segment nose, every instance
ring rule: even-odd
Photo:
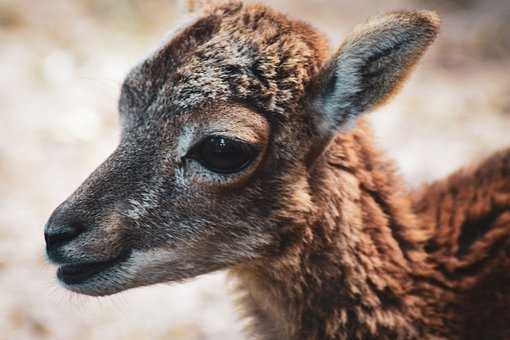
[[[53,213],[45,227],[44,236],[46,243],[47,252],[55,249],[74,239],[84,231],[84,224],[67,212],[60,209],[62,208],[57,208]]]
[[[47,249],[55,248],[73,239],[78,236],[82,232],[82,228],[80,228],[73,224],[74,225],[50,225],[46,227],[44,234]]]

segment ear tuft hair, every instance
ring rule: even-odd
[[[427,48],[434,40],[438,33],[440,21],[438,17],[434,12],[426,11],[402,11],[391,13],[371,19],[366,23],[357,27],[351,35],[347,38],[333,57],[325,66],[319,75],[319,93],[314,100],[314,106],[320,114],[318,124],[319,130],[327,129],[330,133],[352,120],[360,114],[372,110],[382,104],[396,92]]]

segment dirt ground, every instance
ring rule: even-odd
[[[156,46],[161,38],[181,17],[176,3],[168,0],[76,0],[72,1],[0,0],[0,340],[9,339],[241,339],[241,325],[226,290],[224,273],[209,274],[185,284],[155,286],[128,291],[110,298],[94,299],[69,294],[57,285],[53,270],[44,258],[43,226],[51,211],[113,150],[119,135],[116,108],[119,85],[129,68]],[[398,163],[410,187],[445,175],[463,164],[481,159],[491,151],[510,146],[510,0],[396,0],[380,1],[358,0],[277,0],[267,2],[294,16],[309,21],[330,37],[335,47],[354,25],[377,13],[404,8],[425,8],[437,10],[443,19],[442,34],[401,93],[388,105],[372,114],[372,122],[380,144]]]

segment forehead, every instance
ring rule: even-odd
[[[163,46],[133,70],[127,77],[124,87],[136,92],[145,106],[144,114],[155,114],[159,111],[174,115],[189,112],[209,103],[230,101],[245,103],[259,111],[282,116],[295,109],[304,93],[306,85],[317,72],[324,59],[326,46],[322,38],[312,29],[303,23],[292,20],[263,6],[244,6],[240,4],[230,4],[210,10],[192,24],[173,35]]]
[[[129,123],[123,126],[123,135],[129,143],[145,144],[150,149],[158,148],[161,143],[176,146],[178,153],[185,154],[189,147],[204,138],[211,135],[219,135],[241,140],[248,143],[259,145],[263,145],[267,143],[270,135],[271,127],[267,117],[257,111],[237,103],[229,102],[221,102],[203,106],[190,111],[178,114],[153,116],[149,119],[144,115],[140,115],[144,119],[138,119],[139,123],[135,125]]]

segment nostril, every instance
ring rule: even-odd
[[[44,235],[45,239],[47,248],[55,247],[73,239],[81,233],[82,229],[76,226],[71,225],[59,226],[52,226],[47,227]]]

